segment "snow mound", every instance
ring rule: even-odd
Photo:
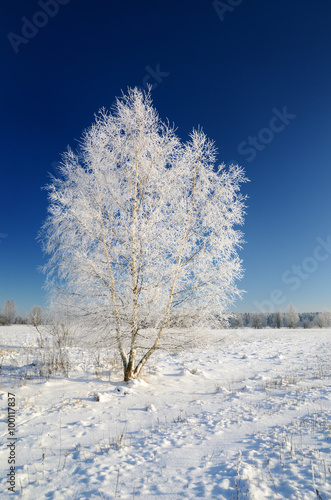
[[[108,393],[105,393],[95,392],[93,396],[93,399],[98,402],[106,402],[112,399],[112,395]]]
[[[207,378],[208,378],[207,374],[204,371],[194,367],[192,368],[184,367],[181,371],[181,376],[191,376],[191,375],[204,377]]]
[[[148,387],[148,383],[145,381],[139,378],[135,379],[132,379],[128,382],[127,386],[133,388]]]
[[[132,391],[132,390],[126,387],[120,386],[116,386],[115,390],[114,388],[114,392],[115,392],[119,394],[127,395],[131,393]]]

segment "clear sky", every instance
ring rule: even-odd
[[[177,125],[179,136],[185,141],[192,128],[200,124],[219,149],[219,162],[242,164],[251,182],[243,188],[249,199],[244,229],[246,244],[240,253],[246,273],[240,285],[247,292],[243,301],[237,303],[237,311],[284,310],[291,301],[300,311],[316,311],[331,307],[331,6],[327,0],[281,0],[277,1],[237,0],[212,1],[206,0],[128,1],[90,0],[13,0],[4,4],[0,20],[2,69],[1,88],[0,263],[0,306],[7,299],[13,299],[22,316],[36,304],[45,305],[44,277],[37,269],[44,261],[36,236],[47,214],[47,195],[43,189],[67,145],[75,148],[83,130],[93,122],[94,114],[101,106],[110,107],[116,97],[129,86],[153,85],[152,93],[154,104],[162,118],[168,118]]]

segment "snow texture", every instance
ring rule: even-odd
[[[329,499],[331,495],[331,466],[330,461],[331,419],[330,373],[331,361],[331,331],[322,329],[310,330],[213,330],[205,333],[212,341],[209,346],[196,348],[181,354],[158,352],[154,360],[158,367],[146,365],[142,378],[126,383],[122,382],[112,352],[105,349],[92,353],[77,347],[65,347],[71,366],[68,378],[58,374],[36,378],[39,360],[38,335],[31,326],[0,327],[1,351],[1,445],[0,453],[1,475],[1,498],[10,498],[6,482],[8,450],[7,392],[14,393],[16,398],[16,487],[19,496],[27,500],[58,499],[190,499],[200,498],[225,500],[234,499]]]

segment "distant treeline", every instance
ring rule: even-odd
[[[35,325],[36,321],[39,324],[43,322],[43,314],[41,306],[33,306],[31,310],[26,317],[22,317],[18,315],[17,310],[15,304],[13,300],[7,300],[5,302],[3,310],[0,307],[0,326],[3,326],[15,324],[31,324]]]
[[[229,328],[242,328],[246,327],[255,328],[283,328],[325,328],[331,326],[331,311],[298,313],[295,310],[284,313],[280,312],[268,313],[235,313],[230,317],[229,324]]]
[[[232,313],[229,318],[228,324],[228,328],[270,328],[322,328],[331,327],[331,311],[302,313],[298,313],[292,304],[289,304],[287,312],[260,313]],[[29,324],[38,325],[46,321],[41,306],[34,306],[25,318],[23,318],[17,314],[16,307],[13,300],[7,300],[4,305],[3,312],[0,308],[0,326],[15,324]],[[170,326],[184,327],[188,326],[186,318],[173,317],[170,321]],[[224,322],[221,316],[216,315],[214,324],[224,328]],[[144,327],[151,326],[146,324]]]

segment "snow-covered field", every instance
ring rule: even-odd
[[[27,499],[153,499],[157,498],[182,499],[331,499],[331,493],[331,375],[331,330],[227,330],[206,332],[206,341],[203,347],[176,354],[158,352],[145,371],[142,379],[128,385],[122,383],[112,350],[88,352],[76,347],[66,348],[71,367],[67,378],[60,373],[36,378],[38,363],[37,333],[28,326],[0,327],[1,400],[0,457],[1,473],[0,498],[14,496],[8,489],[9,458],[11,449],[16,462],[15,479],[17,495]],[[8,392],[15,395],[15,421],[10,419],[13,436],[8,435]]]

